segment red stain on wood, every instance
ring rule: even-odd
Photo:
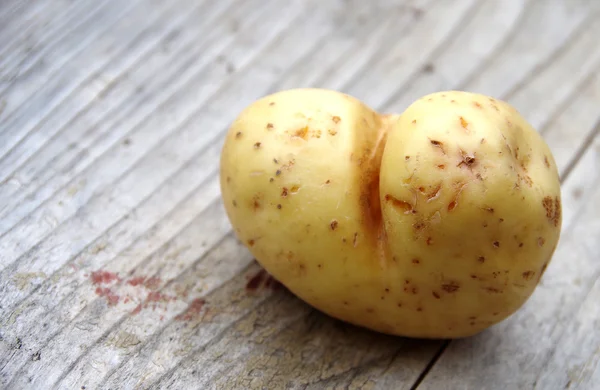
[[[147,289],[154,290],[158,289],[161,283],[161,279],[156,277],[150,277],[152,278],[148,278],[143,284]]]
[[[133,309],[132,314],[136,315],[140,313],[142,309],[142,304],[138,304],[134,310]]]
[[[145,280],[145,277],[135,277],[127,281],[127,284],[133,286],[137,286],[143,284]]]
[[[95,291],[95,293],[99,296],[106,298],[107,301],[109,305],[115,305],[119,302],[120,298],[119,296],[112,292],[112,290],[108,288],[98,287],[97,287]]]
[[[246,285],[246,289],[252,291],[256,290],[260,286],[263,281],[264,277],[266,276],[266,272],[264,270],[260,270],[253,276],[249,279]]]
[[[175,317],[175,320],[180,321],[189,321],[197,317],[200,312],[205,304],[205,300],[201,298],[197,298],[193,300],[185,311]]]
[[[104,284],[108,284],[118,280],[120,280],[117,274],[106,271],[99,270],[91,273],[91,280],[94,285]]]

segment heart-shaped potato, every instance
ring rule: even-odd
[[[239,239],[245,244],[262,266],[301,299],[335,318],[384,333],[422,338],[452,338],[470,336],[504,319],[521,307],[536,287],[556,248],[561,228],[561,201],[559,177],[552,153],[542,138],[513,107],[501,101],[474,93],[452,91],[435,93],[417,100],[400,115],[380,115],[355,98],[334,91],[315,89],[295,89],[269,95],[248,106],[236,119],[227,134],[221,157],[221,189],[226,211]]]

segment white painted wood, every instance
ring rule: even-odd
[[[536,388],[549,390],[558,389],[595,389],[600,387],[600,340],[598,340],[598,330],[600,326],[600,306],[598,302],[600,298],[600,278],[597,278],[592,288],[583,301],[581,306],[558,342],[554,345],[550,360],[546,363],[536,383]],[[599,251],[599,247],[588,244],[588,257]],[[600,200],[600,196],[596,195],[595,200]]]
[[[598,382],[595,336],[577,329],[592,329],[596,316],[578,308],[599,274],[593,258],[598,228],[591,211],[598,196],[600,165],[596,120],[599,94],[596,1],[548,0],[357,1],[174,1],[142,0],[117,13],[115,0],[69,4],[40,0],[24,8],[26,16],[45,6],[54,32],[44,37],[41,25],[30,26],[40,51],[28,60],[31,75],[7,90],[5,114],[0,113],[0,181],[0,222],[0,387],[17,388],[148,388],[350,388],[411,389],[444,343],[392,338],[345,325],[316,312],[285,291],[262,287],[249,292],[245,284],[261,270],[234,237],[220,204],[217,171],[222,134],[233,117],[252,100],[275,90],[300,86],[321,86],[350,92],[377,108],[398,111],[419,95],[436,90],[461,87],[507,98],[543,133],[555,153],[565,180],[564,207],[566,233],[554,263],[570,268],[550,271],[521,316],[529,321],[526,325],[513,319],[469,341],[453,342],[421,384],[425,388],[496,388],[548,383],[554,371],[563,387],[565,375],[575,374],[581,389]],[[106,20],[77,27],[68,21],[86,9],[97,7]],[[578,366],[568,372],[559,349],[531,342],[540,334],[555,341]],[[581,352],[569,346],[574,340],[591,344]],[[74,31],[90,33],[87,42],[75,39]],[[541,312],[531,310],[542,302],[548,306]],[[21,50],[22,33],[13,41]],[[17,19],[5,29],[23,24]],[[18,59],[21,51],[7,50]]]
[[[206,45],[215,34],[207,34],[223,13],[228,12],[231,2],[198,2],[199,7],[183,10],[181,6],[168,9],[158,9],[151,14],[140,12],[130,19],[125,19],[122,25],[125,30],[115,29],[118,34],[129,36],[126,32],[142,20],[152,21],[151,30],[143,32],[129,47],[124,47],[122,54],[129,54],[106,64],[104,68],[92,74],[77,91],[31,131],[30,135],[4,159],[6,169],[0,171],[10,178],[0,185],[0,199],[4,204],[0,209],[5,226],[2,234],[84,169],[118,139],[125,135],[120,130],[126,121],[140,120],[139,114],[149,115],[157,105],[152,99],[162,102],[168,97],[174,75],[195,69],[192,65],[203,66],[215,57],[206,56],[206,60],[196,60],[199,52],[210,53],[214,50],[222,50],[225,41],[211,47]],[[203,17],[206,23],[194,24],[180,33],[182,24]],[[154,88],[160,88],[165,94],[154,94]],[[170,62],[174,68],[165,67]],[[205,36],[208,40],[197,38]]]
[[[97,162],[77,175],[73,175],[54,192],[49,199],[44,199],[43,207],[39,206],[6,234],[0,243],[0,251],[5,252],[7,257],[0,259],[0,269],[7,265],[5,261],[18,258],[61,223],[74,215],[78,209],[106,185],[114,185],[114,181],[129,173],[143,155],[149,160],[153,160],[154,156],[146,154],[156,147],[160,148],[166,140],[177,143],[185,143],[184,147],[192,148],[197,144],[189,144],[187,140],[175,137],[170,132],[189,119],[190,115],[197,111],[199,105],[221,86],[214,82],[217,77],[228,78],[227,70],[215,60],[221,50],[229,50],[233,63],[241,67],[257,54],[248,50],[255,45],[266,45],[265,38],[274,37],[284,26],[285,19],[268,25],[258,18],[271,3],[263,2],[259,7],[249,2],[247,7],[237,7],[235,13],[226,16],[230,21],[240,17],[240,24],[251,23],[256,28],[239,43],[242,47],[236,52],[231,45],[235,42],[236,33],[223,23],[217,24],[214,34],[226,34],[224,47],[215,43],[216,48],[202,47],[213,56],[207,56],[203,60],[191,62],[192,66],[182,73],[182,77],[171,83],[164,96],[168,99],[142,117],[132,117],[142,122],[134,124],[133,131],[121,131],[101,140],[96,140],[100,150],[96,151],[91,159]],[[179,145],[175,145],[170,155],[162,155],[166,160],[175,157],[183,159],[185,149],[179,149]],[[146,178],[155,181],[160,181],[160,175]],[[197,84],[201,88],[186,88],[191,83]],[[129,175],[134,182],[139,171]],[[106,154],[104,141],[111,147]],[[151,172],[155,167],[143,167]],[[178,164],[177,160],[173,159],[170,164]],[[41,226],[40,221],[49,221]],[[193,137],[190,130],[187,137]],[[141,109],[151,108],[142,105]],[[207,137],[212,133],[204,132]],[[170,165],[162,167],[169,169]]]

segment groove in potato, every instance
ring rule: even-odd
[[[221,187],[225,208],[237,235],[266,270],[304,301],[335,318],[385,333],[413,337],[436,338],[466,337],[481,331],[514,313],[529,298],[547,267],[559,239],[562,215],[559,177],[553,156],[543,139],[509,104],[483,95],[456,91],[435,93],[417,100],[400,115],[381,115],[354,98],[334,91],[314,89],[296,89],[268,95],[246,108],[233,123],[227,135],[221,157]]]

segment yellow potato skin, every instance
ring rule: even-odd
[[[268,95],[247,107],[231,125],[222,151],[220,179],[225,210],[238,236],[265,269],[300,298],[325,313],[342,320],[388,334],[429,338],[454,338],[472,335],[509,316],[527,300],[545,269],[558,242],[561,227],[560,188],[556,166],[550,150],[536,131],[509,104],[478,94],[455,91],[440,92],[419,99],[400,115],[381,115],[354,98],[337,92],[317,89],[296,89]]]

